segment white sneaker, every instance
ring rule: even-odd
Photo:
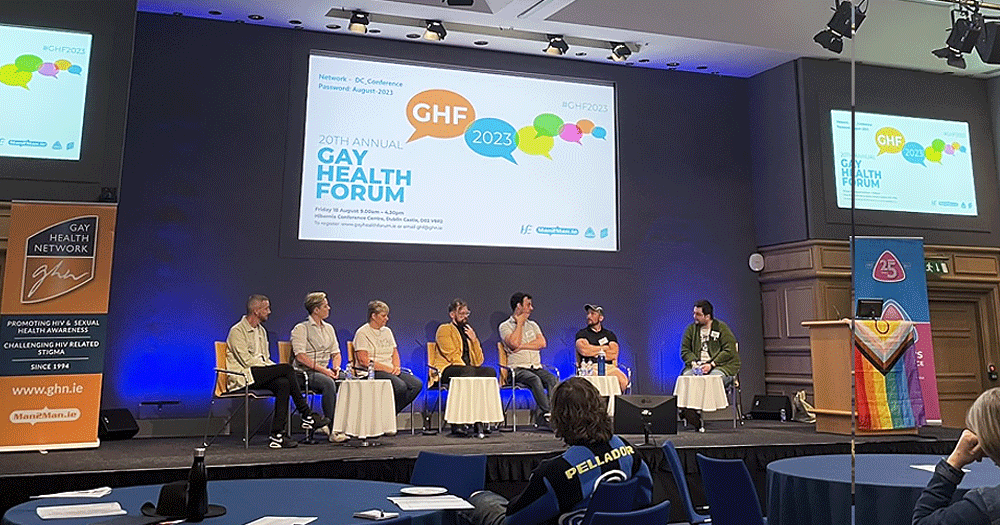
[[[342,432],[333,432],[329,434],[329,441],[333,443],[342,443],[347,441],[350,439],[349,436]]]
[[[330,435],[331,433],[331,425],[324,426],[316,428],[314,432],[326,435]]]

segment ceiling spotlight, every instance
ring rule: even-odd
[[[944,48],[933,50],[932,54],[937,57],[945,59],[949,66],[961,69],[966,69],[966,63],[963,55],[972,51],[976,44],[982,31],[984,22],[982,15],[978,13],[978,2],[971,12],[963,9],[951,11],[952,26]]]
[[[475,0],[446,0],[447,5],[452,6],[472,6]]]
[[[366,12],[358,11],[353,12],[353,13],[348,26],[349,31],[356,33],[363,34],[368,33],[369,17]]]
[[[547,35],[548,41],[548,45],[543,51],[548,54],[559,56],[566,54],[569,48],[569,46],[564,39],[562,35],[553,35]]]
[[[627,60],[632,53],[631,49],[627,45],[623,43],[611,43],[611,58],[616,62],[623,62]]]
[[[856,7],[851,0],[844,0],[834,6],[834,14],[824,30],[815,35],[813,40],[827,50],[837,53],[841,53],[843,48],[843,37],[851,38],[866,17],[867,0],[862,0]],[[852,12],[854,18],[852,27]],[[862,4],[865,6],[863,11]]]
[[[426,28],[423,34],[423,38],[426,40],[435,41],[440,41],[445,39],[447,32],[441,21],[437,20],[428,20],[426,23]]]

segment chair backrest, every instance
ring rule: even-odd
[[[670,508],[670,504],[669,500],[665,500],[658,504],[644,509],[620,513],[612,513],[598,512],[594,514],[590,525],[662,525],[669,522]]]
[[[290,341],[278,341],[279,363],[291,364],[292,360],[292,346]]]
[[[226,366],[228,347],[227,343],[223,341],[215,341],[215,367],[219,369],[225,369]],[[216,373],[216,379],[214,387],[213,396],[218,397],[227,391],[227,378],[226,374]]]
[[[427,369],[427,384],[431,385],[435,383],[439,380],[439,372],[432,369],[430,367],[434,361],[437,353],[437,346],[436,342],[427,342],[427,364],[429,365]]]
[[[349,370],[352,372],[359,368],[356,359],[355,346],[354,348],[353,340],[348,340],[347,343],[348,356]]]
[[[501,386],[506,385],[509,381],[509,372],[506,367],[508,366],[508,356],[503,341],[498,341],[497,345],[498,351],[498,360],[500,379],[499,383]]]
[[[713,525],[764,525],[759,498],[746,466],[741,459],[716,459],[697,454],[697,459]]]
[[[624,481],[618,482],[607,481],[599,484],[594,490],[586,509],[581,525],[590,525],[594,512],[618,513],[636,510],[636,503],[640,478],[633,477]]]
[[[686,522],[693,524],[702,523],[708,520],[709,516],[700,514],[695,511],[688,488],[686,478],[686,473],[681,464],[679,456],[673,443],[668,440],[663,445],[663,452],[668,465],[670,469],[681,500],[679,504],[686,515]]]
[[[446,488],[451,494],[464,498],[470,497],[472,493],[482,490],[485,486],[486,464],[486,455],[452,455],[421,451],[418,455],[410,481],[412,485],[433,486],[440,486]]]

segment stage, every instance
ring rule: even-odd
[[[435,436],[411,435],[408,431],[378,440],[379,446],[365,447],[326,443],[281,450],[268,449],[266,434],[258,434],[246,450],[238,436],[221,436],[206,453],[209,480],[256,478],[319,477],[407,482],[417,455],[422,450],[453,454],[484,454],[488,455],[486,487],[507,496],[520,492],[533,468],[543,459],[559,454],[565,447],[552,433],[519,427],[518,433],[492,433],[484,439],[448,436],[447,432]],[[7,453],[0,455],[0,511],[27,500],[31,495],[104,486],[115,487],[163,483],[186,478],[194,447],[201,446],[202,438],[147,438],[103,442],[99,448],[64,451]],[[745,461],[758,487],[758,495],[764,495],[766,464],[773,460],[795,456],[851,452],[849,436],[816,433],[813,425],[789,422],[747,420],[744,426],[734,431],[731,421],[706,421],[707,433],[681,429],[676,435],[654,436],[657,446],[668,438],[677,446],[696,506],[705,504],[695,460],[696,452],[720,458],[740,458]],[[959,430],[925,426],[918,435],[857,438],[857,453],[915,453],[948,455],[960,434]],[[676,489],[659,447],[641,451],[654,475],[654,501],[676,498]],[[634,446],[643,443],[643,435],[626,435]]]

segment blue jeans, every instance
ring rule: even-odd
[[[304,373],[297,373],[298,381],[301,388],[305,391],[306,376],[308,376],[308,386],[310,391],[322,394],[321,401],[323,415],[332,420],[334,416],[337,390],[338,386],[335,380],[322,373],[313,371],[304,371]]]
[[[515,368],[515,382],[519,385],[527,387],[531,391],[539,411],[543,414],[550,412],[550,396],[554,388],[558,383],[558,378],[553,374],[544,368]]]
[[[388,372],[375,371],[375,379],[389,379],[392,384],[392,388],[394,392],[395,410],[397,414],[414,401],[418,396],[423,387],[422,381],[410,373],[403,371],[397,376]]]
[[[481,491],[471,496],[468,500],[474,507],[474,509],[468,510],[462,510],[458,512],[459,520],[459,524],[464,525],[499,525],[503,523],[506,517],[506,511],[508,503],[507,499],[490,491]]]

